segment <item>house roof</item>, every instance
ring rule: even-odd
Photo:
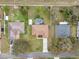
[[[10,22],[9,25],[10,31],[12,29],[13,30],[17,30],[21,32],[24,32],[24,22],[20,22],[16,21],[18,22]]]
[[[64,21],[65,22],[61,22],[58,24],[68,24],[68,22]]]
[[[70,25],[64,24],[60,24],[55,26],[56,30],[55,31],[56,37],[61,37],[59,38],[66,37],[70,36]]]
[[[13,39],[15,39],[16,35],[18,38],[20,33],[24,33],[24,22],[11,22],[10,21],[9,26],[10,38]]]
[[[48,38],[48,34],[49,30],[48,29],[48,25],[32,25],[32,35],[36,35],[34,36],[39,37],[39,35],[42,35],[43,38]]]

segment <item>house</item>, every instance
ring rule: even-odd
[[[70,35],[70,25],[68,23],[64,22],[60,23],[59,24],[55,26],[55,31],[56,37],[61,38],[69,37]]]
[[[34,35],[38,38],[48,38],[49,30],[48,29],[48,25],[32,25],[32,35]]]
[[[15,39],[19,39],[20,35],[20,33],[24,33],[24,22],[21,22],[17,21],[15,22],[11,22],[9,23],[9,27],[10,39],[13,39],[11,40]]]

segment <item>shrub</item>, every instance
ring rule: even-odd
[[[30,51],[31,50],[29,42],[25,40],[19,39],[21,40],[16,40],[14,41],[13,50],[13,54],[17,55],[20,54],[24,54]]]

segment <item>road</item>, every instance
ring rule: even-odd
[[[52,59],[55,55],[54,54],[49,52],[49,53],[36,52],[34,52],[30,54],[23,54],[15,56],[7,53],[8,54],[0,54],[0,59],[4,59],[15,58],[21,58],[34,57],[44,57],[42,58],[46,57],[45,58],[51,57]],[[77,52],[64,52],[66,53],[61,53],[58,55],[56,56],[61,57],[78,57],[79,55],[79,53]]]
[[[9,6],[19,5],[20,6],[39,6],[43,5],[48,6],[50,5],[51,7],[51,5],[56,6],[66,6],[79,5],[79,0],[56,0],[58,1],[54,0],[49,0],[51,1],[47,0],[40,0],[40,2],[37,0],[32,0],[30,3],[30,0],[21,0],[23,1],[20,0],[18,3],[18,0],[15,1],[13,0],[13,2],[11,1],[4,2],[0,2],[0,6],[5,6],[5,4]],[[44,1],[45,1],[45,2],[44,3]],[[65,3],[64,4],[64,2],[65,2]]]

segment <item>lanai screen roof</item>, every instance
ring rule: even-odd
[[[56,37],[63,38],[61,37],[66,37],[70,36],[70,25],[64,24],[60,24],[55,26],[55,31]]]
[[[44,23],[44,20],[40,18],[36,18],[35,23],[35,24],[39,25]]]

